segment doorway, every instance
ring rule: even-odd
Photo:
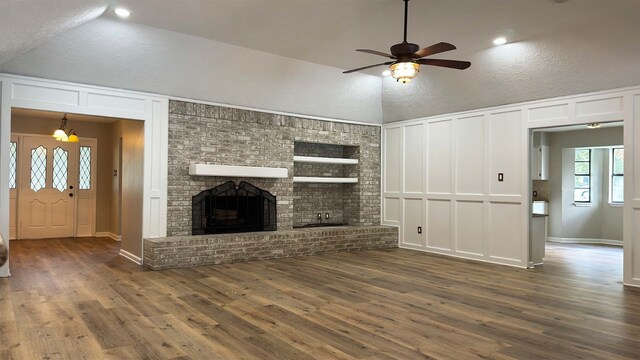
[[[16,163],[10,167],[11,188],[10,225],[11,239],[33,239],[87,237],[108,237],[114,240],[122,240],[123,222],[131,235],[142,237],[142,180],[144,148],[144,127],[142,122],[122,119],[74,114],[67,114],[69,128],[74,128],[79,137],[79,143],[58,141],[50,135],[59,127],[64,113],[21,109],[12,109],[11,159]],[[122,193],[128,194],[126,200],[122,200]]]
[[[532,197],[530,225],[530,265],[545,265],[545,256],[550,252],[557,255],[561,249],[570,248],[568,252],[578,254],[588,246],[590,256],[597,256],[598,249],[602,249],[603,254],[618,251],[622,259],[624,188],[624,131],[623,122],[610,122],[606,123],[578,125],[537,129],[531,133],[531,192]],[[622,273],[622,261],[614,264]],[[617,250],[606,249],[605,246],[615,246]],[[565,262],[568,266],[574,262]]]

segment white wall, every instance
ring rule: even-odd
[[[413,121],[395,125],[384,125],[383,133],[383,224],[400,226],[400,247],[525,267],[528,255],[521,240],[524,229],[523,212],[527,210],[522,201],[522,185],[523,171],[521,165],[523,111],[519,108],[506,110],[484,111]],[[504,182],[498,182],[498,173],[504,174]],[[423,230],[422,235],[416,230],[420,226]]]
[[[640,87],[635,87],[517,104],[383,125],[382,219],[384,224],[400,226],[400,246],[480,260],[525,267],[528,263],[531,193],[530,168],[531,131],[551,127],[624,120],[625,173],[624,240],[624,284],[640,286],[640,171],[640,156],[636,155],[636,144],[640,144]],[[495,180],[496,172],[505,172],[505,182],[500,183]],[[423,234],[418,236],[414,229],[419,225],[423,226]]]
[[[547,132],[550,148],[549,209],[549,237],[561,239],[589,239],[622,240],[623,214],[622,208],[608,205],[608,169],[609,165],[608,150],[604,149],[594,149],[592,156],[592,205],[587,207],[573,205],[574,153],[574,148],[585,147],[618,146],[623,144],[623,127],[590,129],[562,132]]]
[[[0,66],[0,72],[144,91],[180,97],[210,101],[226,104],[315,116],[371,123],[382,123],[381,88],[381,77],[362,74],[343,75],[340,69],[292,59],[197,37],[107,18],[101,18],[60,35],[41,46]]]

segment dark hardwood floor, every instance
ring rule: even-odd
[[[545,265],[532,271],[460,260],[401,249],[371,251],[155,272],[145,270],[116,255],[119,244],[107,239],[18,240],[11,243],[11,279],[0,279],[0,359],[312,359],[423,359],[640,359],[640,291],[622,287],[622,252],[620,248],[579,245],[550,245]]]

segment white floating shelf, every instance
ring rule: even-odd
[[[304,183],[357,183],[359,178],[348,178],[326,177],[313,177],[297,176],[293,176],[293,182]]]
[[[191,164],[189,167],[189,175],[202,176],[236,177],[267,178],[288,178],[288,168],[261,167],[239,166],[203,164]]]
[[[320,163],[331,164],[358,164],[358,159],[338,158],[321,157],[301,156],[294,156],[294,162]]]

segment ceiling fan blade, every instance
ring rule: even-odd
[[[438,43],[425,48],[421,49],[414,53],[415,58],[420,58],[448,51],[455,50],[456,48],[455,46],[449,43],[443,42]]]
[[[451,68],[462,70],[466,69],[470,67],[471,63],[467,61],[448,60],[442,59],[419,59],[415,61],[420,64]]]
[[[387,57],[392,59],[396,59],[395,58],[393,55],[386,53],[374,50],[364,49],[356,49],[356,51],[361,52],[377,55]]]
[[[393,63],[394,62],[387,62],[383,63],[377,64],[358,68],[349,70],[342,72],[345,74],[350,73],[375,67],[383,65],[389,65]]]

